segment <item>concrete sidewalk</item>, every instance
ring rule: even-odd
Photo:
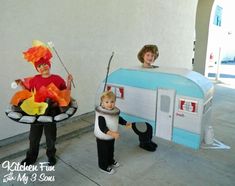
[[[220,85],[216,85],[216,91],[213,106],[212,122],[214,129],[216,139],[231,147],[229,150],[216,150],[206,149],[195,150],[154,137],[154,141],[158,143],[159,146],[156,152],[148,152],[143,150],[138,147],[138,138],[131,129],[120,128],[121,137],[116,141],[115,148],[115,155],[116,159],[121,165],[115,174],[110,176],[99,171],[97,164],[97,154],[96,143],[92,128],[94,121],[94,115],[88,115],[74,122],[58,128],[58,134],[57,155],[58,161],[55,167],[55,171],[51,170],[45,171],[40,170],[31,172],[27,172],[12,171],[14,180],[3,183],[3,181],[10,172],[1,166],[0,171],[0,185],[24,185],[23,179],[17,181],[17,177],[21,176],[26,173],[24,181],[29,185],[39,185],[43,184],[47,185],[86,186],[100,185],[105,186],[141,186],[156,185],[163,186],[167,185],[182,186],[208,186],[222,186],[233,186],[235,182],[235,113],[235,89],[227,88]],[[28,139],[20,143],[16,143],[0,148],[1,163],[8,161],[11,163],[21,161],[25,156],[25,151],[28,146]],[[36,166],[40,167],[39,163],[47,161],[44,146],[42,146]],[[43,181],[44,177],[48,179]]]

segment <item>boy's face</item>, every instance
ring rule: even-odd
[[[151,65],[154,61],[154,57],[155,57],[153,53],[150,51],[149,51],[145,53],[143,57],[145,65],[146,64]]]
[[[102,103],[102,107],[108,110],[112,110],[115,106],[115,100],[113,98],[109,98],[105,97],[104,99],[103,97]]]
[[[48,75],[50,72],[50,68],[48,64],[41,64],[37,66],[37,71],[42,75]]]

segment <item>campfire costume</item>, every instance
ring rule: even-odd
[[[71,90],[67,89],[65,81],[58,75],[51,74],[49,73],[49,77],[44,77],[41,73],[29,78],[25,78],[21,85],[24,89],[15,93],[11,100],[10,106],[6,111],[7,116],[12,119],[20,123],[31,124],[29,138],[30,142],[30,146],[25,159],[20,163],[28,165],[35,163],[38,156],[39,150],[39,146],[41,137],[44,129],[46,140],[47,149],[46,152],[49,161],[49,165],[54,165],[56,162],[55,156],[56,150],[55,145],[57,130],[56,126],[56,122],[64,120],[72,116],[76,112],[77,108],[77,104],[75,100],[71,99],[70,94]],[[50,71],[52,54],[48,46],[39,41],[34,41],[33,46],[23,53],[24,59],[33,64],[37,70],[40,65],[48,66],[48,70]]]

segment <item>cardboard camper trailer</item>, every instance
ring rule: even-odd
[[[111,90],[117,95],[116,105],[121,111],[121,116],[129,122],[136,122],[136,125],[140,125],[146,122],[152,126],[153,130],[153,135],[164,139],[196,149],[200,148],[200,146],[203,140],[206,127],[210,125],[212,100],[214,92],[214,86],[207,78],[196,72],[185,69],[175,68],[161,68],[145,69],[140,67],[128,69],[121,68],[111,73],[108,77],[106,90]],[[104,88],[104,82],[102,82],[99,87],[97,93],[97,101]]]

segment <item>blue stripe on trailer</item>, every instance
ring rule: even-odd
[[[174,141],[176,143],[184,145],[188,147],[190,147],[194,149],[199,149],[200,145],[200,136],[201,135],[197,134],[181,129],[177,128],[173,128],[173,137],[172,141]]]

